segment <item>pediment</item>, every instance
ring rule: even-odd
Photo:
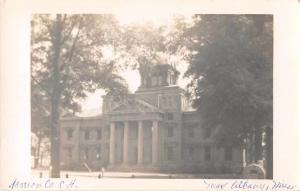
[[[122,101],[122,103],[114,107],[111,112],[114,113],[133,113],[150,112],[158,112],[160,111],[157,107],[142,100],[135,98],[127,98]]]

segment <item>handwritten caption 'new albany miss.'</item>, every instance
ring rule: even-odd
[[[203,183],[199,188],[200,190],[204,189],[205,190],[231,190],[236,191],[236,190],[259,191],[270,191],[297,190],[300,188],[295,185],[286,183],[282,181],[268,180],[263,181],[259,180],[260,181],[252,180],[230,180],[226,181],[222,180],[223,181],[209,180],[198,180]],[[29,181],[22,181],[18,179],[14,179],[9,186],[9,189],[14,190],[20,190],[20,189],[24,190],[28,189],[29,190],[43,190],[48,189],[46,190],[53,189],[58,190],[69,189],[84,188],[84,185],[78,185],[78,182],[76,178],[72,179],[66,179],[55,181],[48,179],[44,179],[36,181],[31,180]]]
[[[286,182],[271,180],[273,181],[262,181],[264,182],[258,181],[242,180],[238,180],[227,182],[217,183],[214,181],[207,180],[203,180],[207,190],[238,190],[257,191],[274,191],[279,190],[277,191],[288,190],[297,190],[297,186],[292,184],[284,183]]]

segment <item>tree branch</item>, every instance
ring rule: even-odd
[[[67,35],[64,36],[62,40],[62,44],[63,43],[70,37],[73,30],[77,22],[77,18],[76,17],[75,21],[72,22],[70,29],[67,34]]]
[[[39,81],[35,79],[35,77],[31,75],[31,80],[35,82],[36,84],[40,86],[40,88],[44,91],[50,96],[51,96],[51,92],[43,87],[43,86]]]

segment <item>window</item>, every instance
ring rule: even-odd
[[[193,138],[194,136],[194,127],[192,126],[188,128],[188,137]]]
[[[98,140],[102,138],[102,130],[101,129],[97,129],[97,138]]]
[[[167,149],[167,160],[173,160],[174,154],[173,147],[172,146],[168,146]]]
[[[209,138],[211,135],[211,128],[206,128],[202,129],[204,130],[204,138]]]
[[[172,96],[168,96],[167,99],[167,103],[169,108],[172,107],[173,103],[172,102]]]
[[[89,149],[87,148],[85,148],[84,153],[84,159],[87,160],[88,160],[89,153]]]
[[[113,100],[113,102],[118,103],[121,101],[120,97],[118,96],[119,97],[114,97]]]
[[[67,137],[69,141],[73,136],[73,130],[72,129],[68,129],[67,132]]]
[[[232,156],[233,152],[232,154],[232,148],[230,147],[226,148],[225,149],[225,157],[224,157],[226,161],[231,161],[232,160]]]
[[[174,118],[174,117],[173,113],[168,113],[167,116],[168,121],[169,120],[173,120]]]
[[[176,78],[175,74],[172,74],[171,77],[171,84],[174,85],[176,84]]]
[[[169,74],[168,76],[169,80],[168,78],[169,82],[170,86],[172,83],[172,74]]]
[[[168,137],[173,137],[174,133],[174,128],[172,126],[168,126]]]
[[[133,130],[134,134],[133,132],[134,139],[138,139],[138,127],[134,128],[134,132]]]
[[[172,84],[176,84],[176,79],[175,75],[172,75]]]
[[[205,146],[205,161],[207,161],[211,160],[211,149],[208,145],[206,148]]]
[[[85,140],[89,140],[90,138],[90,131],[88,130],[86,130],[84,134]]]
[[[145,78],[143,78],[143,85],[145,86],[147,83],[147,79]]]
[[[193,159],[194,161],[194,148],[195,147],[191,146],[189,148],[189,155],[192,161]]]
[[[255,169],[251,169],[250,172],[250,174],[258,174],[258,171]]]
[[[101,147],[99,146],[96,150],[96,158],[97,160],[101,160]]]
[[[129,131],[128,133],[129,135],[128,134],[129,138],[130,139],[137,139],[138,133],[138,128],[136,127],[132,128],[129,128],[128,131]]]
[[[68,148],[67,150],[67,154],[68,158],[72,159],[72,148]]]
[[[31,147],[31,155],[34,156],[36,152],[36,148],[35,147]]]
[[[162,85],[163,83],[162,75],[161,77],[159,74],[158,81],[158,85]]]
[[[110,138],[110,125],[108,125],[106,126],[107,132],[107,136],[109,140]]]
[[[162,104],[166,104],[167,100],[166,96],[162,96],[161,99]]]
[[[157,76],[153,76],[152,79],[152,86],[156,86],[158,81]]]
[[[146,79],[145,77],[145,83],[146,87],[152,86],[151,85],[151,80],[148,76]]]

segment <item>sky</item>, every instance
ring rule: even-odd
[[[141,12],[137,15],[136,13],[132,14],[129,13],[129,12],[126,12],[122,13],[117,13],[116,16],[118,20],[121,24],[139,24],[147,22],[150,22],[156,25],[166,25],[171,23],[174,16],[176,16],[176,14],[171,14],[167,12],[158,12],[154,14],[152,13],[154,12],[145,12],[141,13]],[[190,15],[185,15],[188,16]]]
[[[139,14],[138,16],[135,14],[121,13],[116,15],[117,19],[119,20],[120,24],[126,25],[135,24],[141,24],[146,22],[150,22],[157,26],[162,25],[166,25],[171,24],[174,15],[170,14],[160,13],[156,14],[150,13]],[[101,114],[102,110],[102,103],[103,101],[102,96],[106,93],[101,88],[93,93],[88,93],[86,98],[80,102],[82,108],[82,112],[78,116],[92,116],[96,115]],[[130,93],[134,93],[137,90],[140,84],[140,76],[138,70],[134,70],[129,68],[123,71],[118,74],[123,77],[127,81]],[[178,85],[184,89],[187,83],[188,83],[188,79],[183,79],[183,75],[187,68],[187,63],[182,62],[177,65],[177,69],[180,73],[178,81]],[[112,55],[111,50],[107,49],[104,56],[108,57]],[[190,15],[186,15],[187,17]]]

